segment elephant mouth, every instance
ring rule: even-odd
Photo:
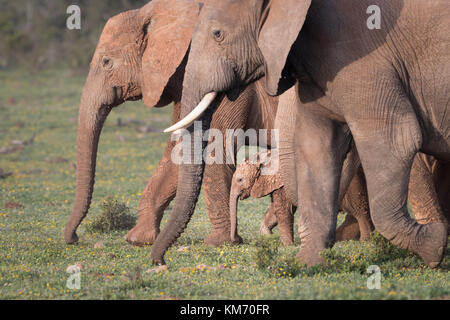
[[[142,94],[140,94],[136,96],[133,96],[129,98],[125,99],[128,101],[135,101],[142,100],[142,96],[143,98]]]
[[[139,89],[133,86],[130,86],[130,88],[119,86],[114,86],[113,88],[112,86],[113,101],[114,101],[112,105],[114,107],[124,103],[126,101],[137,101],[142,99],[142,94]]]
[[[246,193],[242,193],[238,195],[238,198],[241,200],[245,200],[249,198],[250,196],[250,194]]]
[[[233,101],[237,100],[240,95],[244,90],[245,88],[241,86],[239,86],[237,87],[226,92],[226,93],[228,100]]]

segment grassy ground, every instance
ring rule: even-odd
[[[375,241],[361,243],[352,241],[338,244],[327,255],[328,266],[312,269],[299,269],[295,277],[283,276],[283,272],[261,271],[253,259],[257,249],[253,242],[257,237],[260,220],[268,204],[268,199],[243,201],[240,205],[240,232],[245,240],[244,246],[210,248],[203,245],[201,240],[209,233],[210,227],[202,197],[192,221],[176,245],[168,251],[166,258],[170,270],[159,273],[146,273],[151,267],[149,260],[149,248],[132,247],[122,239],[126,231],[107,234],[87,232],[86,222],[79,229],[80,243],[72,247],[63,242],[63,229],[72,207],[75,191],[75,176],[77,111],[84,78],[64,72],[47,71],[32,76],[24,72],[0,71],[0,148],[10,148],[12,140],[28,140],[35,134],[34,142],[8,154],[0,154],[0,170],[14,174],[0,181],[0,299],[285,299],[448,299],[450,295],[449,276],[450,258],[448,252],[441,269],[432,270],[424,266],[420,259],[401,250],[384,247]],[[142,190],[155,169],[168,136],[158,133],[139,134],[134,126],[122,127],[117,126],[118,118],[143,120],[154,129],[163,129],[170,121],[171,107],[149,110],[141,103],[130,103],[114,110],[106,123],[100,143],[95,190],[89,216],[100,214],[103,199],[111,195],[131,208],[130,212],[135,215]],[[65,286],[70,275],[65,268],[77,263],[81,265],[81,290],[70,290]],[[365,269],[372,264],[379,265],[381,272],[381,290],[369,290],[366,283],[370,275]],[[286,258],[294,256],[299,246],[278,249],[278,255]]]

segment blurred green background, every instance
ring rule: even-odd
[[[26,67],[29,71],[37,71],[50,67],[68,67],[73,71],[85,70],[95,49],[99,36],[106,21],[111,17],[123,11],[140,7],[148,2],[144,0],[104,0],[100,1],[84,0],[0,0],[0,68]],[[78,5],[81,10],[81,30],[69,30],[66,26],[66,21],[69,16],[66,12],[69,5]]]

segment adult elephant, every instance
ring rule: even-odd
[[[415,158],[412,166],[408,194],[408,199],[411,205],[414,217],[419,224],[426,224],[434,222],[443,222],[447,228],[447,233],[450,233],[450,172],[449,163],[444,163],[428,155],[422,153],[418,153]],[[347,214],[344,221],[336,231],[336,241],[342,240],[367,239],[370,232],[374,229],[371,219],[365,192],[365,187],[366,183],[363,171],[359,170],[356,177],[352,180],[348,190],[341,204],[341,208],[346,212],[352,214]]]
[[[447,76],[450,72],[450,26],[448,19],[450,8],[446,0],[425,1],[405,0],[271,0],[220,0],[208,2],[203,8],[192,40],[190,57],[186,68],[183,90],[181,115],[186,119],[170,131],[186,126],[196,119],[202,120],[207,129],[217,101],[207,104],[221,91],[233,99],[251,82],[265,75],[267,92],[272,95],[283,95],[279,109],[289,108],[289,102],[296,113],[295,138],[290,154],[295,154],[295,170],[289,172],[290,186],[296,185],[302,200],[299,206],[301,246],[298,257],[301,262],[312,265],[322,262],[320,252],[334,243],[342,166],[353,136],[363,166],[367,182],[372,219],[377,230],[394,244],[417,253],[431,267],[437,267],[443,259],[447,242],[447,230],[442,222],[420,225],[408,216],[407,193],[412,162],[418,150],[432,155],[440,161],[450,161],[450,82]],[[180,171],[179,184],[186,186],[177,198],[170,219],[178,222],[163,230],[154,245],[151,256],[154,261],[161,263],[165,249],[184,228],[194,208],[200,188],[203,165],[184,165]],[[374,28],[368,21],[368,9],[382,15],[380,29]]]
[[[199,13],[199,4],[193,1],[173,0],[153,0],[140,9],[124,12],[110,19],[105,26],[94,54],[82,96],[79,112],[77,148],[77,174],[75,203],[65,230],[65,242],[74,243],[78,241],[76,230],[88,212],[94,188],[97,149],[103,124],[112,109],[126,101],[143,99],[148,107],[162,107],[174,102],[173,121],[179,121],[182,83],[193,29]],[[136,245],[152,244],[160,232],[160,225],[164,210],[175,196],[177,189],[178,167],[170,158],[176,142],[169,139],[162,158],[154,174],[146,186],[139,204],[139,216],[137,225],[126,234],[126,241]],[[226,129],[273,128],[278,98],[272,98],[265,93],[264,83],[255,83],[248,87],[238,100],[232,102],[225,98],[221,102],[211,122],[211,127],[225,133]],[[204,189],[207,209],[212,225],[212,233],[204,240],[207,245],[218,245],[230,241],[230,226],[228,202],[231,179],[235,168],[233,164],[211,164],[206,167]],[[241,242],[239,235],[234,242]],[[266,138],[270,147],[270,136]]]

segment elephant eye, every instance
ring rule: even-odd
[[[103,68],[107,70],[111,70],[113,66],[113,62],[111,58],[107,57],[103,57],[102,60],[102,64]]]
[[[213,30],[213,33],[212,31],[215,40],[218,42],[220,42],[224,40],[224,36],[222,31],[220,30]]]

